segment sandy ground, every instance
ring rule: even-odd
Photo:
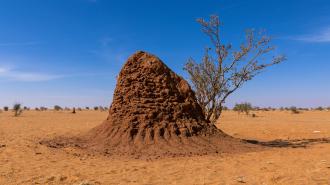
[[[162,184],[166,185],[171,184],[281,184],[299,185],[310,184],[330,184],[330,143],[316,143],[309,145],[305,148],[274,148],[264,151],[232,155],[224,154],[216,156],[190,157],[184,158],[170,158],[153,161],[109,159],[103,156],[89,156],[77,149],[54,149],[38,144],[41,139],[53,137],[57,135],[71,135],[84,132],[101,123],[107,116],[107,112],[91,111],[78,111],[75,115],[65,111],[61,112],[45,111],[46,112],[26,111],[19,117],[13,117],[13,112],[6,112],[0,113],[0,185],[22,184],[75,184],[79,185],[100,184]],[[296,115],[286,112],[275,111],[271,112],[256,112],[258,117],[254,118],[227,111],[218,126],[229,134],[240,138],[267,141],[278,139],[298,139],[330,137],[330,112],[317,112],[311,111]]]

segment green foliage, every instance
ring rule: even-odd
[[[253,110],[251,103],[247,103],[247,102],[245,103],[235,104],[235,105],[233,109],[233,110],[238,112],[239,113],[244,113],[242,112],[246,113],[247,116],[251,110]]]
[[[16,117],[18,116],[22,113],[23,109],[22,111],[21,104],[19,103],[15,103],[13,107],[13,110],[15,114],[13,115]]]

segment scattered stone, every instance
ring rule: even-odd
[[[236,180],[238,181],[236,182],[242,183],[246,183],[245,178],[242,176],[238,177]]]
[[[76,185],[94,185],[94,184],[86,180],[85,181],[75,184]]]

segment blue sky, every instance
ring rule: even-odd
[[[195,18],[206,18],[213,13],[219,15],[223,23],[223,35],[225,43],[239,44],[244,35],[244,30],[248,28],[265,29],[269,35],[273,36],[277,51],[286,55],[288,59],[282,64],[269,68],[247,84],[227,100],[227,107],[237,102],[247,101],[257,106],[289,106],[293,105],[303,107],[330,106],[330,51],[330,1],[326,0],[269,0],[265,1],[261,0],[146,0],[134,1],[122,0],[118,1],[104,0],[0,0],[0,106],[11,105],[17,101],[27,106],[52,106],[56,104],[63,106],[79,106],[110,105],[115,84],[115,78],[128,56],[138,50],[144,50],[157,55],[170,67],[182,76],[188,77],[182,68],[189,56],[199,60],[205,47],[209,45],[208,39],[200,30],[200,26],[195,22]]]

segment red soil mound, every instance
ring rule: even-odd
[[[144,157],[198,155],[213,153],[248,151],[256,147],[243,142],[227,135],[205,120],[201,108],[197,102],[194,93],[187,82],[167,67],[160,59],[155,56],[145,52],[139,51],[130,57],[120,72],[108,118],[100,125],[93,129],[85,135],[70,142],[76,142],[75,146],[79,146],[101,152],[114,155],[132,155]],[[48,144],[52,145],[60,143],[54,140]]]

